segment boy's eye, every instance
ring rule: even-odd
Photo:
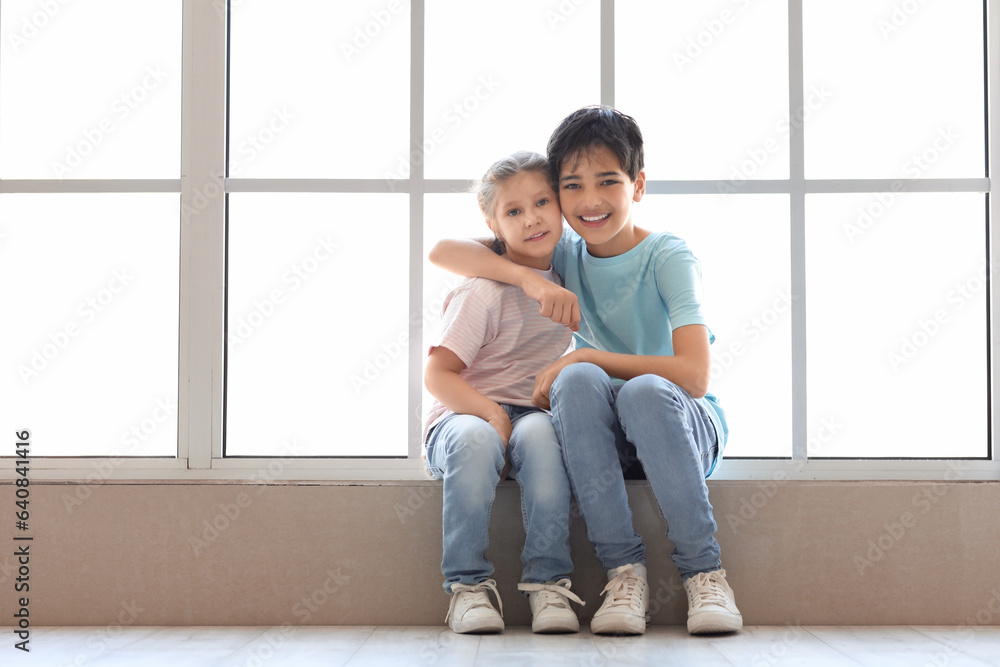
[[[604,181],[603,180],[602,185],[612,185],[618,183],[618,181],[614,179],[608,179]]]
[[[579,188],[579,184],[575,183],[568,183],[563,186],[564,189],[575,189]]]
[[[541,198],[537,203],[538,206],[544,206],[550,202],[551,201],[547,198]]]

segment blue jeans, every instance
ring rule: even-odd
[[[667,526],[667,538],[676,546],[671,556],[684,580],[697,573],[720,569],[720,548],[714,536],[717,528],[705,480],[721,450],[709,415],[683,390],[658,375],[642,375],[617,386],[599,366],[581,362],[563,368],[550,389],[553,422],[563,450],[567,472],[596,554],[605,569],[645,562],[645,545],[634,529],[624,482],[625,477],[642,478],[643,470]]]
[[[472,584],[487,580],[495,569],[487,558],[489,522],[496,489],[505,461],[504,449],[499,434],[485,421],[472,415],[452,414],[434,426],[427,438],[427,469],[435,479],[443,479],[443,547],[442,572],[445,578],[444,589],[450,593],[453,583]],[[569,542],[569,509],[571,493],[561,451],[549,414],[533,407],[503,405],[511,419],[513,429],[508,446],[512,468],[510,474],[520,484],[522,516],[526,539],[522,554],[522,583],[543,583],[567,577],[572,570]]]

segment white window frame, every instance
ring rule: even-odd
[[[183,0],[182,178],[159,180],[0,180],[0,193],[153,192],[180,194],[182,214],[180,236],[178,457],[110,459],[103,457],[33,459],[31,477],[54,480],[152,479],[167,480],[319,480],[383,483],[425,479],[420,458],[420,424],[412,421],[407,459],[337,458],[223,457],[225,342],[225,246],[226,194],[236,192],[408,193],[410,224],[409,308],[422,313],[424,248],[422,243],[424,195],[466,190],[468,181],[425,178],[421,160],[411,160],[409,179],[392,182],[381,179],[222,179],[226,172],[227,22],[219,11],[222,0]],[[990,239],[995,238],[999,192],[990,178],[849,180],[805,179],[802,124],[790,125],[790,175],[788,179],[744,181],[740,194],[773,193],[790,195],[792,379],[793,385],[793,447],[791,459],[728,459],[712,477],[719,480],[846,480],[999,479],[1000,465],[989,429],[991,459],[912,459],[822,460],[807,458],[806,379],[805,206],[806,194],[883,192],[972,192],[989,194]],[[1000,171],[1000,122],[1000,0],[987,0],[988,80],[988,175]],[[424,127],[424,0],[411,0],[410,141],[422,146]],[[804,107],[802,0],[789,0],[789,117]],[[601,102],[615,104],[614,0],[601,0]],[[414,415],[421,402],[422,336],[420,322],[410,319],[408,414]],[[717,194],[720,180],[661,180],[646,182],[649,194]],[[988,339],[991,389],[999,350],[990,322]],[[0,478],[14,478],[14,458],[0,459]],[[990,312],[1000,312],[1000,298],[990,275]],[[996,416],[997,397],[990,391],[990,421]],[[208,206],[189,206],[197,193]],[[16,436],[7,434],[12,453]]]

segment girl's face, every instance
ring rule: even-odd
[[[558,200],[546,173],[531,171],[522,171],[502,182],[493,217],[489,222],[491,231],[504,242],[508,255],[516,263],[542,270],[549,269],[554,249],[561,236],[562,222]]]

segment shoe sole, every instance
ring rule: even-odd
[[[629,617],[621,615],[607,615],[609,616],[593,618],[590,625],[592,634],[605,635],[622,635],[626,636],[641,635],[645,633],[647,620],[643,618]]]
[[[579,631],[579,621],[574,623],[567,621],[560,622],[558,621],[551,621],[543,623],[532,623],[532,629],[533,633],[542,634],[558,634],[575,633]]]
[[[451,624],[451,628],[455,633],[462,634],[495,634],[502,633],[505,629],[502,620],[498,623],[494,621],[476,621],[472,622],[458,622]]]
[[[718,634],[736,632],[743,628],[742,616],[722,613],[715,613],[707,612],[689,618],[687,625],[689,633],[697,635],[704,634]]]

